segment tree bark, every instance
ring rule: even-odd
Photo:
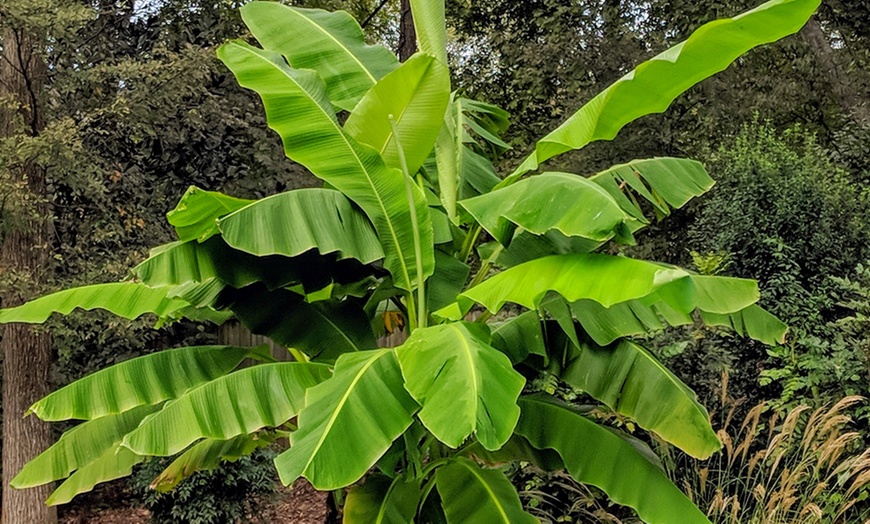
[[[22,417],[29,406],[49,392],[49,371],[52,359],[51,339],[47,333],[34,330],[30,325],[14,324],[5,328],[0,346],[4,356],[3,371],[2,524],[46,524],[57,522],[56,509],[43,503],[51,491],[51,486],[21,490],[10,489],[9,482],[27,462],[51,444],[52,434],[49,426],[34,416]],[[21,30],[8,28],[3,31],[3,49],[0,58],[0,97],[9,97],[18,109],[0,110],[0,137],[21,132],[20,121],[24,121],[24,132],[32,136],[38,135],[44,126],[39,100],[46,71],[46,67],[39,51],[39,41]],[[49,260],[49,210],[45,200],[45,181],[43,169],[34,162],[29,162],[12,174],[13,178],[24,182],[39,203],[35,217],[20,228],[15,228],[7,232],[0,247],[0,270],[7,279],[21,277],[26,289],[37,283]],[[15,285],[13,290],[7,290],[2,297],[2,307],[9,307],[22,303],[27,297]]]
[[[845,114],[850,116],[859,122],[870,122],[870,111],[865,94],[861,88],[857,89],[840,63],[837,54],[851,52],[847,49],[835,51],[824,32],[818,18],[815,14],[802,29],[800,33],[803,39],[809,46],[817,60],[825,82],[830,86],[831,92]]]
[[[410,0],[401,0],[401,9],[400,32],[398,53],[400,61],[404,62],[414,54],[417,50],[416,35],[410,4]]]

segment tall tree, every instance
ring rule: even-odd
[[[44,487],[27,490],[11,490],[8,483],[24,464],[52,443],[51,427],[33,418],[21,416],[31,404],[49,392],[48,372],[52,359],[51,336],[22,325],[6,326],[0,346],[4,355],[3,376],[3,487],[2,522],[9,524],[39,524],[57,522],[56,510],[42,503],[51,490]],[[13,24],[3,29],[2,56],[0,63],[0,97],[6,101],[0,109],[0,138],[21,132],[32,137],[39,136],[45,124],[40,100],[46,69],[40,49],[42,39],[24,27],[17,27]],[[40,273],[45,271],[49,258],[49,224],[44,171],[36,161],[30,160],[10,170],[13,182],[19,182],[22,188],[31,194],[36,206],[35,212],[21,224],[6,231],[0,250],[0,270],[6,278],[24,283],[6,290],[1,300],[6,307],[22,303],[27,296],[23,291],[39,280]]]

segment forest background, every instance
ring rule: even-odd
[[[615,142],[601,142],[550,163],[553,169],[591,174],[610,165],[653,156],[685,156],[703,161],[718,186],[645,235],[641,257],[693,267],[699,271],[759,279],[763,306],[792,326],[787,343],[771,349],[706,328],[686,327],[651,341],[658,353],[714,413],[714,427],[727,431],[764,402],[764,413],[833,404],[850,395],[870,396],[870,2],[829,0],[799,34],[750,52],[725,72],[682,95],[667,112],[629,125]],[[163,217],[189,185],[252,199],[317,182],[284,156],[277,136],[267,129],[257,95],[243,90],[215,56],[216,46],[245,32],[235,0],[3,0],[0,11],[0,232],[3,236],[0,282],[3,303],[78,284],[123,280],[128,268],[147,257],[147,247],[169,242],[171,232]],[[452,69],[474,98],[502,106],[512,114],[504,165],[516,165],[536,137],[553,128],[605,86],[710,20],[734,15],[755,5],[747,0],[688,1],[448,0]],[[54,320],[42,339],[51,349],[39,375],[15,376],[21,368],[4,363],[3,421],[15,420],[41,394],[115,362],[168,347],[216,341],[220,333],[215,326],[179,323],[155,330],[147,321],[124,322],[104,314]],[[251,511],[249,495],[272,490],[266,461],[256,457],[188,481],[181,494],[159,497],[147,490],[146,474],[121,487],[165,521],[215,522]],[[519,470],[514,479],[525,487],[524,503],[539,509],[544,518],[576,517],[581,510],[602,519],[620,510],[603,506],[595,492],[532,472]],[[295,1],[295,5],[348,10],[363,24],[369,38],[397,50],[407,44],[399,19],[401,0]],[[847,445],[860,450],[870,445],[870,406],[859,401],[843,409],[851,418],[842,433],[859,435]],[[3,446],[4,506],[9,504],[7,481],[30,452]],[[662,448],[666,466],[687,487],[698,481],[681,472],[686,460]],[[12,263],[23,254],[46,253],[37,272],[23,271]],[[211,514],[184,502],[204,498],[214,501]],[[17,343],[7,327],[3,352]],[[28,81],[22,91],[13,85],[23,75]],[[698,474],[711,465],[690,464]]]

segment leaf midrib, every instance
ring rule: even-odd
[[[457,463],[465,468],[480,482],[495,505],[501,516],[503,521],[507,524],[511,523],[499,499],[486,481],[474,468],[470,467],[467,463],[461,461]]]
[[[306,472],[322,447],[325,440],[329,434],[337,418],[341,412],[345,404],[353,392],[356,386],[363,376],[374,364],[378,359],[392,351],[391,349],[383,349],[362,366],[346,389],[333,411],[312,452],[302,471]]]
[[[359,67],[369,78],[373,85],[377,83],[377,79],[359,59],[345,44],[336,38],[313,20],[291,7],[290,10],[296,15],[315,28],[321,33],[325,35],[348,54],[359,66]]]
[[[356,151],[349,141],[343,130],[337,123],[332,116],[328,114],[320,104],[291,76],[286,73],[281,67],[269,60],[265,60],[268,64],[277,69],[303,92],[307,94],[314,104],[324,115],[344,142],[364,174],[367,181],[380,207],[392,238],[396,249],[399,253],[398,259],[402,268],[403,275],[410,288],[412,282],[408,270],[400,243],[391,218],[387,212],[385,205],[373,182],[371,175],[358,155]],[[234,44],[237,47],[255,56],[260,56],[247,47]],[[385,165],[385,170],[390,168]]]

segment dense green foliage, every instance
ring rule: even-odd
[[[729,371],[731,392],[788,406],[809,398],[837,400],[845,393],[867,393],[866,263],[865,205],[851,181],[867,181],[867,126],[860,121],[861,104],[849,106],[849,96],[831,87],[836,78],[803,34],[747,54],[738,65],[680,97],[668,113],[631,124],[615,142],[594,145],[551,162],[560,169],[587,174],[625,160],[656,155],[698,155],[719,185],[709,198],[642,234],[643,244],[628,253],[690,265],[689,250],[700,251],[698,271],[758,278],[762,289],[762,304],[790,322],[789,343],[772,349],[705,327],[651,345],[667,345],[661,355],[683,354],[667,361],[678,376],[700,391],[703,404],[714,405],[721,371]],[[275,147],[255,98],[240,89],[213,57],[213,46],[244,31],[232,4],[191,7],[185,2],[166,2],[147,16],[116,8],[93,11],[71,9],[69,25],[50,54],[56,88],[49,95],[53,123],[37,143],[3,142],[22,158],[41,155],[57,185],[58,264],[49,287],[123,278],[150,246],[173,238],[159,216],[189,183],[250,199],[313,183]],[[451,44],[466,51],[450,54],[456,79],[472,96],[503,105],[513,113],[512,149],[482,140],[461,149],[479,169],[489,161],[510,164],[542,134],[641,59],[684,38],[702,22],[736,13],[739,6],[671,1],[648,8],[632,2],[605,2],[580,12],[566,2],[542,1],[490,6],[488,2],[447,3],[452,16]],[[71,316],[51,324],[60,355],[59,384],[146,351],[215,342],[215,328],[207,324],[175,323],[154,332],[142,322],[127,323],[99,314]],[[851,92],[864,93],[867,29],[861,22],[862,2],[846,9],[835,1],[823,7],[818,16],[834,44],[835,66],[851,63]],[[472,214],[495,239],[505,238],[498,221],[525,225],[520,210],[483,220],[471,200],[459,207],[448,199],[442,202],[445,213]],[[780,137],[768,127],[756,126],[729,140],[757,110],[777,128],[801,120],[803,128]],[[498,266],[515,266],[527,232],[492,260]],[[296,326],[326,319],[335,304],[328,301],[313,306]],[[451,302],[457,290],[434,288],[427,297],[433,311]],[[460,199],[491,189],[491,177],[460,186]],[[283,345],[306,345],[287,327],[268,333]],[[374,6],[332,2],[363,20]],[[483,113],[491,137],[504,131],[499,115]],[[660,322],[619,329],[618,337],[662,328]],[[245,301],[233,296],[239,311],[250,311],[266,290]],[[383,40],[396,40],[380,18],[371,25]],[[447,280],[465,278],[469,268],[457,265]],[[553,380],[553,374],[529,375],[530,385]],[[284,306],[306,307],[292,294],[282,297]],[[345,298],[344,313],[369,305]],[[275,320],[268,315],[249,321],[263,329]],[[680,240],[697,213],[692,242]],[[545,250],[566,243],[549,232]],[[481,246],[481,259],[489,259],[496,244]],[[434,284],[444,259],[436,249]],[[92,39],[90,21],[105,27]],[[16,219],[6,214],[3,227],[14,227]],[[13,200],[26,212],[26,195]],[[423,175],[435,174],[432,158]],[[767,387],[756,387],[762,370]],[[815,144],[804,129],[819,133]],[[491,51],[497,59],[476,61]],[[473,119],[474,108],[459,118]],[[559,319],[555,305],[547,313]]]

